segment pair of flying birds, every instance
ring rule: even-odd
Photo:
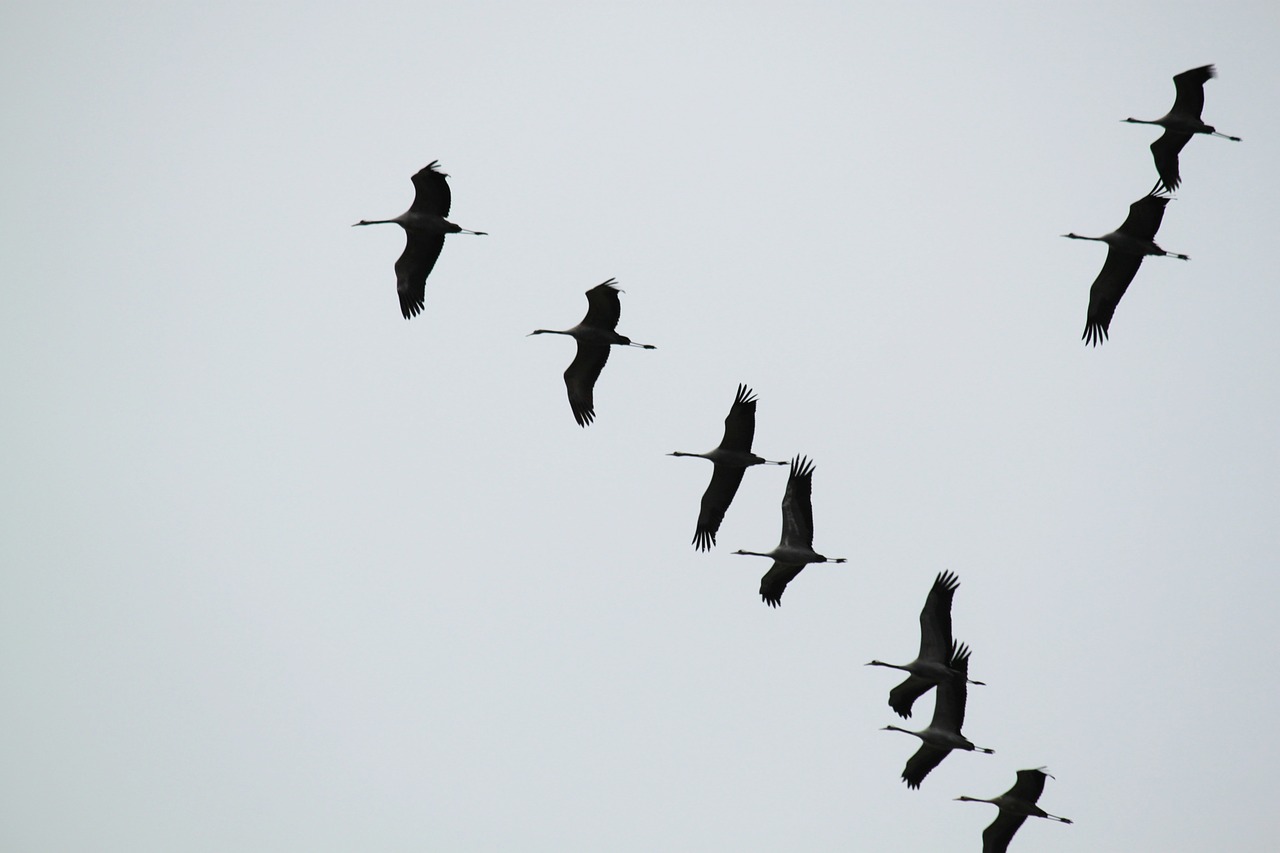
[[[1086,326],[1082,338],[1086,343],[1095,346],[1107,339],[1111,321],[1118,303],[1133,280],[1144,258],[1149,255],[1173,257],[1188,261],[1188,255],[1168,252],[1153,241],[1160,226],[1169,197],[1156,193],[1173,191],[1180,185],[1179,153],[1195,134],[1213,135],[1236,141],[1241,139],[1218,132],[1201,120],[1204,101],[1204,84],[1216,75],[1212,64],[1174,75],[1176,94],[1174,105],[1166,115],[1154,120],[1127,118],[1124,122],[1157,125],[1165,128],[1163,133],[1150,147],[1160,180],[1147,195],[1130,205],[1129,215],[1119,228],[1101,237],[1085,237],[1072,233],[1063,236],[1075,239],[1095,240],[1108,243],[1108,254],[1103,266],[1091,287]]]

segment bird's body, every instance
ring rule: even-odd
[[[957,673],[948,666],[948,661],[961,650],[954,646],[951,613],[953,598],[960,581],[952,571],[937,574],[919,618],[921,639],[917,658],[904,666],[874,660],[866,664],[900,669],[909,673],[908,678],[891,690],[889,697],[889,705],[903,718],[910,717],[915,700],[933,687]],[[983,683],[970,680],[974,685]]]
[[[537,329],[529,334],[560,334],[574,337],[577,343],[577,355],[563,374],[568,397],[575,420],[582,427],[589,425],[595,418],[593,394],[594,385],[608,359],[610,346],[615,345],[654,349],[654,345],[634,343],[628,337],[618,334],[615,329],[620,317],[619,290],[614,279],[610,279],[586,292],[589,305],[587,313],[579,324],[567,330]]]
[[[711,481],[703,495],[693,544],[700,550],[708,550],[715,544],[716,535],[724,516],[738,489],[746,468],[761,464],[784,465],[788,463],[765,460],[751,452],[755,426],[756,398],[747,386],[740,384],[729,414],[725,417],[725,429],[720,445],[706,453],[673,452],[667,455],[705,458],[714,463],[714,469]]]
[[[788,482],[782,504],[783,525],[780,544],[771,552],[765,553],[737,550],[734,554],[773,558],[774,564],[761,580],[760,593],[763,601],[773,607],[777,607],[788,583],[809,563],[845,563],[846,558],[829,558],[815,552],[812,547],[813,527],[811,495],[813,463],[806,458],[797,456],[792,460]]]
[[[1201,118],[1204,100],[1204,83],[1217,75],[1213,65],[1207,65],[1183,72],[1173,77],[1176,89],[1175,103],[1166,115],[1154,120],[1127,118],[1123,122],[1156,125],[1163,127],[1165,131],[1150,147],[1160,179],[1157,186],[1169,191],[1175,190],[1180,183],[1179,154],[1194,134],[1213,135],[1240,142],[1240,138],[1218,132],[1214,127],[1204,123]]]
[[[362,220],[354,226],[377,224],[399,224],[406,232],[406,246],[396,263],[397,290],[403,316],[407,319],[414,317],[424,309],[425,281],[433,268],[443,246],[445,235],[455,233],[482,235],[486,233],[464,229],[446,219],[451,205],[451,193],[446,180],[448,176],[437,169],[438,161],[434,161],[411,177],[415,190],[415,198],[409,210],[397,217],[387,220]]]
[[[1017,780],[1013,787],[996,798],[987,799],[964,796],[955,798],[960,801],[989,803],[999,807],[998,817],[983,831],[983,853],[1005,853],[1013,836],[1029,816],[1043,818],[1068,824],[1073,822],[1069,819],[1047,813],[1036,804],[1043,791],[1047,775],[1042,768],[1017,771]]]
[[[1103,266],[1091,287],[1086,328],[1081,338],[1095,347],[1108,337],[1110,323],[1117,305],[1135,276],[1146,255],[1167,256],[1189,261],[1188,256],[1165,251],[1153,241],[1160,226],[1166,206],[1170,198],[1152,193],[1131,204],[1129,214],[1123,224],[1116,230],[1100,237],[1088,237],[1070,233],[1063,236],[1073,239],[1100,241],[1108,244],[1108,254]]]
[[[910,788],[919,788],[922,781],[950,752],[957,749],[992,754],[993,750],[976,746],[961,734],[961,729],[964,721],[967,693],[968,649],[960,646],[947,664],[956,674],[939,682],[936,689],[935,708],[931,723],[926,729],[915,732],[895,726],[885,726],[884,730],[903,732],[920,738],[922,745],[907,762],[901,776]]]

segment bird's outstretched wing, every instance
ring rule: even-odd
[[[753,441],[755,427],[756,399],[752,391],[747,386],[740,384],[730,411],[725,419],[725,429],[720,447],[729,450],[750,452]]]
[[[594,385],[608,359],[610,347],[606,344],[599,344],[577,341],[577,355],[563,374],[568,397],[575,420],[582,427],[589,425],[595,418],[593,396]]]
[[[1149,145],[1160,180],[1160,187],[1171,192],[1177,189],[1180,183],[1179,154],[1191,138],[1192,134],[1174,130],[1166,129],[1163,134]]]
[[[983,853],[1006,853],[1011,840],[1014,835],[1026,820],[1027,816],[1001,809],[997,817],[983,832]]]
[[[813,464],[808,458],[796,456],[792,461],[788,482],[782,504],[783,525],[782,542],[789,545],[801,545],[812,548],[813,528],[811,499]]]
[[[693,542],[699,550],[709,550],[715,543],[718,530],[723,520],[724,515],[735,496],[745,472],[745,468],[716,465],[710,482],[702,498],[695,536]]]
[[[620,307],[619,290],[616,285],[616,280],[610,279],[594,287],[586,292],[589,305],[588,310],[582,322],[583,325],[612,330],[616,328],[620,318]]]
[[[772,607],[780,607],[780,600],[787,586],[804,568],[804,564],[792,564],[775,561],[772,567],[761,579],[760,592],[763,601]]]
[[[937,575],[928,595],[919,617],[921,636],[918,658],[922,660],[943,661],[952,653],[952,618],[951,613],[955,592],[959,585],[958,577],[952,572],[946,571]]]
[[[947,748],[934,746],[927,743],[923,743],[907,762],[903,771],[902,776],[909,788],[918,789],[926,776],[943,761],[952,750]]]
[[[408,320],[422,311],[424,307],[426,278],[434,267],[444,243],[444,236],[406,231],[406,246],[395,265],[397,288],[402,314]]]
[[[438,161],[433,161],[415,174],[411,179],[415,188],[415,198],[409,210],[416,212],[433,214],[443,217],[448,215],[451,205],[451,192],[446,180],[448,176],[437,169]]]
[[[1109,325],[1118,304],[1141,265],[1144,255],[1109,248],[1106,261],[1091,287],[1085,330],[1081,338],[1089,345],[1097,346],[1107,339],[1109,334]]]
[[[889,698],[889,704],[902,718],[910,718],[915,700],[935,686],[933,681],[914,675],[909,675],[905,680],[890,691]]]
[[[1176,90],[1175,101],[1171,112],[1199,119],[1203,111],[1204,96],[1204,84],[1217,75],[1214,65],[1207,65],[1182,72],[1173,77]]]
[[[1151,193],[1131,204],[1128,216],[1118,230],[1141,240],[1153,241],[1161,224],[1165,209],[1171,198]]]

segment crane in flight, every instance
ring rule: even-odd
[[[866,664],[899,669],[908,673],[908,677],[889,692],[889,704],[901,717],[909,718],[916,699],[935,686],[958,674],[947,665],[955,651],[952,633],[952,602],[959,583],[958,578],[952,571],[938,573],[919,616],[921,640],[917,657],[908,664],[900,665],[873,660]],[[984,684],[969,679],[970,684]]]
[[[1036,804],[1044,789],[1046,777],[1053,778],[1041,768],[1017,770],[1017,780],[1013,787],[996,798],[988,799],[959,796],[957,801],[990,803],[999,807],[999,813],[994,821],[983,831],[983,853],[1005,853],[1012,838],[1028,817],[1036,817],[1071,824],[1072,820],[1047,813]]]
[[[445,234],[458,233],[481,235],[488,233],[464,229],[446,219],[451,205],[451,192],[446,179],[448,175],[437,169],[438,161],[433,161],[411,177],[415,190],[415,198],[409,209],[395,218],[387,220],[361,220],[352,227],[376,224],[398,224],[406,231],[406,246],[395,264],[397,288],[402,314],[407,320],[423,311],[426,279],[432,270],[443,247]]]
[[[588,309],[582,321],[572,328],[565,330],[536,329],[529,335],[546,334],[560,334],[574,337],[577,343],[577,354],[563,375],[572,412],[578,425],[585,428],[595,419],[593,395],[594,386],[608,359],[611,345],[631,346],[655,350],[654,345],[635,343],[615,330],[620,318],[620,291],[612,278],[587,291]]]
[[[714,464],[712,478],[703,496],[693,543],[698,550],[709,550],[716,542],[716,535],[726,512],[734,498],[747,468],[759,464],[786,465],[786,462],[765,460],[751,451],[754,436],[757,399],[749,387],[739,384],[734,401],[726,418],[723,437],[718,447],[705,453],[673,452],[667,455],[679,457],[698,457],[709,460]]]
[[[1179,153],[1195,134],[1213,135],[1234,141],[1242,141],[1239,137],[1227,135],[1204,123],[1201,118],[1204,102],[1204,84],[1217,75],[1213,65],[1205,65],[1173,76],[1176,89],[1175,101],[1169,112],[1160,118],[1152,120],[1125,118],[1123,122],[1162,126],[1164,133],[1149,146],[1160,178],[1155,187],[1173,192],[1180,184]]]
[[[828,558],[812,550],[813,522],[811,498],[813,463],[805,457],[798,456],[792,459],[789,477],[782,503],[783,524],[780,544],[770,552],[764,553],[739,550],[733,554],[769,557],[775,562],[762,578],[760,588],[761,599],[771,607],[778,607],[787,585],[810,563],[845,563],[846,558]]]
[[[1149,255],[1174,257],[1183,260],[1189,260],[1187,255],[1167,252],[1153,241],[1160,226],[1169,198],[1153,192],[1132,203],[1127,218],[1118,229],[1100,237],[1088,237],[1070,233],[1061,236],[1073,239],[1099,241],[1108,244],[1108,252],[1104,265],[1091,286],[1086,325],[1082,338],[1088,345],[1097,346],[1108,338],[1109,326],[1117,305],[1135,276],[1144,258]]]

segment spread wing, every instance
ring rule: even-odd
[[[716,465],[710,482],[702,498],[696,533],[693,542],[699,550],[709,550],[715,543],[718,530],[723,520],[724,515],[735,496],[745,472],[745,468]]]
[[[568,397],[575,420],[582,427],[589,425],[595,418],[593,395],[594,385],[608,359],[610,347],[606,344],[597,344],[578,341],[576,356],[564,373]]]
[[[1149,146],[1163,188],[1168,191],[1176,190],[1180,183],[1179,154],[1191,138],[1192,134],[1166,129],[1162,135]]]
[[[411,211],[438,215],[443,217],[448,215],[451,204],[451,193],[446,180],[448,176],[437,169],[438,161],[433,161],[414,175],[411,179],[415,188],[415,198],[410,208]]]
[[[1107,257],[1102,269],[1091,286],[1086,325],[1082,338],[1089,345],[1097,346],[1108,337],[1110,323],[1118,303],[1138,271],[1144,256],[1109,247]]]
[[[782,544],[795,545],[812,548],[813,528],[811,498],[813,463],[805,457],[797,457],[792,460],[789,478],[782,504],[783,525],[782,534]]]
[[[402,314],[408,320],[424,310],[425,281],[434,266],[444,244],[444,235],[433,235],[406,231],[406,246],[395,265],[397,288]]]
[[[740,384],[730,411],[725,419],[725,428],[720,448],[744,452],[750,452],[754,437],[756,406],[756,398],[747,386]]]
[[[909,788],[915,789],[919,788],[924,778],[948,756],[952,749],[934,746],[923,742],[920,747],[912,757],[907,761],[902,776]]]
[[[792,564],[775,561],[772,567],[762,578],[760,588],[760,594],[763,601],[772,607],[780,607],[780,600],[789,582],[795,578],[804,568],[804,564]]]
[[[620,307],[619,290],[616,285],[616,280],[611,279],[585,292],[590,305],[581,325],[612,330],[616,328],[620,318]]]
[[[997,817],[983,832],[983,853],[1005,853],[1013,836],[1026,820],[1027,815],[1021,815],[1001,809]]]
[[[889,692],[889,705],[901,716],[907,719],[911,716],[913,705],[916,700],[935,685],[932,681],[912,674]]]

